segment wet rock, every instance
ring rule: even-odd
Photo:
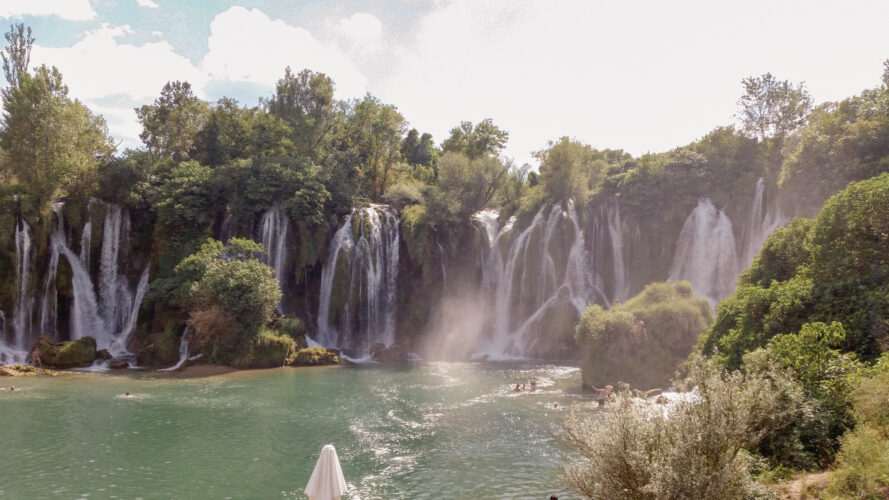
[[[129,367],[129,360],[125,358],[114,358],[109,363],[109,368],[114,370],[125,369]]]
[[[395,342],[392,346],[387,347],[382,343],[374,343],[371,347],[371,358],[377,361],[389,362],[406,361],[411,348],[407,342]]]
[[[96,359],[98,359],[107,360],[112,359],[113,356],[106,350],[108,349],[101,349],[96,352]]]

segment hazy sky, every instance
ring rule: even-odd
[[[137,146],[140,127],[131,108],[152,101],[167,80],[188,80],[199,96],[212,101],[228,95],[250,106],[269,94],[286,66],[325,72],[334,79],[338,98],[355,98],[369,92],[398,107],[411,125],[441,141],[460,120],[477,121],[489,117],[511,133],[506,154],[523,164],[549,140],[568,135],[600,148],[622,148],[634,154],[663,151],[695,140],[717,126],[732,123],[743,77],[770,72],[779,78],[805,82],[817,102],[842,99],[879,84],[883,60],[889,58],[889,1],[812,1],[747,0],[742,2],[701,1],[485,0],[250,1],[206,0],[1,0],[0,19],[32,25],[36,39],[31,65],[44,63],[59,67],[74,96],[105,117],[113,134],[129,146]]]

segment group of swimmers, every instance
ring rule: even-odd
[[[536,381],[531,379],[530,384],[530,389],[526,389],[526,384],[516,384],[515,389],[514,387],[513,392],[521,392],[527,390],[530,392],[536,392],[537,386]]]

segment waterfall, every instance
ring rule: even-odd
[[[780,227],[784,226],[790,220],[777,209],[773,215],[766,208],[764,197],[765,183],[761,176],[757,181],[748,219],[744,240],[746,244],[740,269],[749,267],[770,234]]]
[[[119,356],[128,354],[126,346],[135,328],[138,312],[148,287],[148,266],[143,270],[134,295],[131,291],[125,274],[121,268],[121,251],[128,248],[130,228],[128,215],[117,205],[96,200],[89,203],[89,212],[98,203],[107,207],[103,226],[98,293],[89,271],[89,239],[81,235],[81,252],[78,256],[70,247],[65,236],[65,223],[62,211],[63,203],[57,203],[52,206],[56,216],[54,231],[50,238],[49,259],[44,284],[40,318],[41,328],[44,333],[51,335],[55,334],[57,321],[58,297],[56,282],[60,255],[66,259],[71,269],[72,300],[70,315],[70,339],[77,339],[87,336],[95,337],[99,349],[108,349],[112,355]],[[84,225],[84,233],[91,230],[91,223]]]
[[[623,227],[621,223],[619,207],[615,199],[606,205],[606,214],[608,235],[611,246],[613,263],[614,289],[613,297],[623,301],[627,300],[629,293],[629,274],[624,264],[623,233]]]
[[[372,344],[380,342],[388,346],[394,342],[395,324],[396,288],[399,253],[399,219],[389,207],[381,205],[372,205],[368,208],[354,209],[334,235],[329,246],[328,257],[322,269],[320,298],[319,303],[317,340],[321,345],[338,347],[349,350],[360,356],[368,354]]]
[[[167,368],[156,370],[160,372],[166,372],[178,370],[186,361],[196,360],[202,356],[200,353],[194,356],[188,357],[189,343],[187,338],[188,328],[187,326],[182,334],[179,349],[179,360],[175,365]]]
[[[672,281],[687,280],[692,284],[694,293],[707,299],[714,308],[719,300],[731,294],[734,290],[736,279],[739,273],[739,266],[733,229],[731,221],[723,211],[717,209],[708,198],[702,198],[683,224],[676,247],[672,266],[668,279]]]
[[[532,336],[531,332],[551,307],[561,300],[569,302],[579,314],[593,299],[608,302],[601,290],[601,281],[590,268],[583,236],[573,201],[569,201],[564,205],[543,206],[526,229],[512,237],[513,220],[497,231],[496,211],[483,211],[475,214],[474,219],[479,222],[487,235],[489,248],[483,264],[483,280],[488,296],[493,297],[493,334],[481,347],[481,353],[491,356],[523,357],[529,355],[539,337]],[[504,258],[501,239],[512,238]]]
[[[100,311],[103,323],[108,331],[117,332],[124,328],[128,320],[133,300],[126,277],[120,270],[119,258],[122,248],[127,249],[129,245],[129,217],[117,204],[107,204],[107,211],[103,226],[103,237],[100,261],[100,283],[99,288],[101,303]],[[90,268],[86,267],[87,275]]]
[[[287,243],[288,219],[279,206],[275,205],[266,211],[262,219],[261,230],[261,243],[268,253],[265,262],[273,268],[280,287],[284,291],[286,285],[285,281],[287,276]],[[283,313],[281,298],[276,307],[279,313]]]
[[[28,293],[30,272],[32,267],[31,260],[32,256],[30,226],[23,220],[19,219],[16,225],[15,239],[16,259],[16,283],[15,306],[13,318],[14,340],[14,347],[21,350],[26,350],[30,347],[33,307],[33,297]]]

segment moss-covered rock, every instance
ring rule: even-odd
[[[54,342],[45,336],[41,336],[38,341],[36,348],[39,353],[41,364],[52,367],[59,368],[68,368],[89,366],[95,361],[97,352],[95,339],[91,337],[84,337],[78,340],[59,342]]]
[[[339,358],[336,354],[321,347],[309,347],[299,350],[296,354],[293,365],[302,366],[334,365],[339,363]]]
[[[146,338],[143,343],[137,346],[135,350],[135,357],[138,365],[148,367],[169,366],[175,364],[179,358],[179,348],[180,340],[178,336],[173,333],[173,328],[166,331],[153,333]]]

